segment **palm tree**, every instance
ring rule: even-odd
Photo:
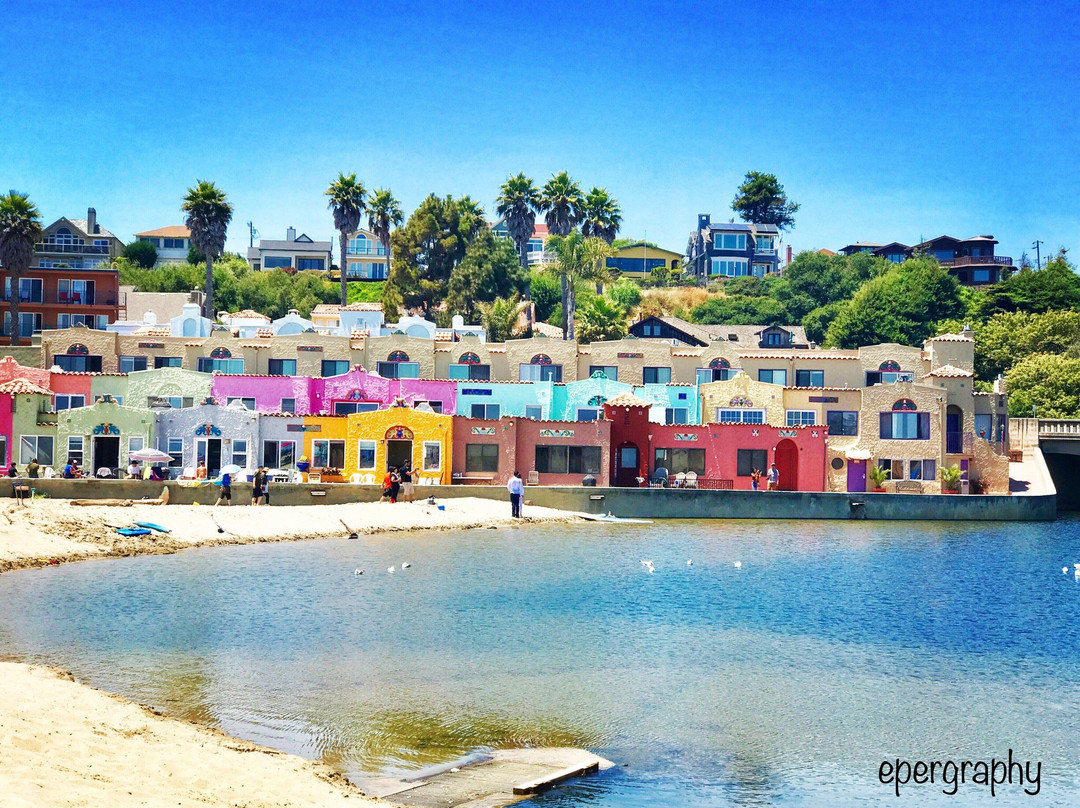
[[[376,189],[367,204],[368,220],[368,228],[376,235],[383,247],[386,255],[387,275],[391,264],[391,232],[392,228],[401,226],[404,221],[403,213],[399,202],[388,189]]]
[[[587,238],[576,230],[565,236],[550,236],[545,245],[554,255],[555,261],[542,267],[542,271],[559,276],[564,290],[563,325],[564,339],[574,340],[574,320],[576,312],[576,286],[580,281],[603,282],[611,279],[611,271],[606,265],[606,258],[613,254],[613,249],[600,238]]]
[[[612,244],[618,232],[622,222],[621,210],[615,199],[609,195],[606,189],[595,187],[586,195],[581,226],[582,233],[588,237],[597,237],[603,239],[607,244]]]
[[[496,201],[496,212],[506,223],[508,232],[517,249],[520,265],[527,272],[529,268],[528,257],[528,243],[534,233],[536,214],[540,212],[540,193],[531,179],[522,172],[507,179],[500,189],[500,194]],[[525,293],[527,320],[531,324],[533,317],[530,289],[527,285]]]
[[[578,184],[570,178],[567,172],[563,171],[551,177],[540,192],[540,208],[545,214],[545,220],[550,235],[563,237],[568,235],[583,219],[584,197]],[[565,315],[569,305],[568,297],[570,293],[565,277],[562,280],[562,304]]]
[[[29,267],[32,259],[35,244],[43,236],[39,212],[27,195],[12,191],[5,196],[0,197],[0,263],[10,281],[10,314],[11,322],[10,343],[13,347],[19,344],[19,322],[18,311],[20,299],[19,280]]]
[[[617,303],[604,297],[595,297],[580,309],[580,327],[578,335],[580,341],[585,342],[622,339],[627,333],[626,311]]]
[[[213,260],[223,254],[227,229],[232,217],[233,207],[227,200],[225,192],[209,181],[199,180],[194,188],[189,188],[180,209],[187,214],[186,225],[189,229],[192,246],[206,257],[206,276],[204,306],[204,316],[212,320],[215,316],[213,305]]]
[[[503,342],[520,336],[521,332],[517,324],[522,306],[519,295],[515,294],[509,298],[498,298],[490,303],[482,303],[478,305],[481,322],[486,332],[488,342]]]
[[[334,227],[339,231],[340,263],[340,303],[342,307],[347,306],[347,250],[349,236],[359,228],[361,217],[366,208],[366,190],[354,173],[347,176],[340,172],[338,179],[331,183],[325,193],[330,199],[328,206],[333,211]]]

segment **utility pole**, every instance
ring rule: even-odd
[[[1041,240],[1037,240],[1033,242],[1033,246],[1036,250],[1037,256],[1037,269],[1041,269],[1040,246],[1043,242]]]
[[[252,221],[248,221],[247,225],[249,229],[249,248],[253,248],[254,244],[254,238],[258,235],[258,231],[254,227]]]

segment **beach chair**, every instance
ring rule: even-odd
[[[314,473],[308,472],[308,483],[321,483],[321,473]]]
[[[530,470],[527,474],[527,485],[539,485],[539,476],[538,471],[534,470]]]
[[[365,485],[374,485],[376,481],[374,474],[366,473],[361,476],[361,483]]]
[[[673,487],[680,488],[685,486],[686,474],[685,472],[678,472],[675,476],[675,482]]]
[[[696,489],[698,486],[698,476],[696,472],[692,471],[687,471],[684,478],[683,486],[687,488]]]

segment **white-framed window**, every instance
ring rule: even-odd
[[[37,435],[22,435],[20,439],[20,464],[24,465],[36,458],[38,463],[43,466],[52,466],[54,461],[54,440],[53,436]]]
[[[295,398],[281,398],[280,411],[283,413],[291,413],[295,414],[296,410],[296,402]]]
[[[643,384],[669,384],[671,380],[671,367],[643,367]]]
[[[7,437],[3,435],[0,435],[0,466],[5,468],[8,466],[7,447]]]
[[[256,407],[256,400],[252,397],[227,397],[227,404],[231,404],[237,401],[241,402],[246,409],[254,411]]]
[[[85,395],[56,394],[54,398],[55,406],[55,410],[58,412],[69,409],[80,408],[85,406]]]
[[[423,441],[423,471],[439,471],[441,468],[441,443],[437,441]]]
[[[745,251],[746,247],[746,233],[728,233],[718,232],[714,234],[714,249]]]
[[[543,407],[540,405],[525,405],[525,418],[537,420],[543,420]]]
[[[333,411],[335,415],[344,415],[375,411],[379,409],[379,403],[367,401],[335,401],[333,407]]]
[[[119,356],[118,361],[119,373],[129,373],[139,371],[147,370],[148,359],[146,356]]]
[[[680,407],[669,407],[665,409],[665,419],[664,423],[668,425],[673,425],[688,424],[688,408]]]
[[[762,369],[758,371],[758,381],[761,382],[782,385],[786,385],[787,377],[787,371],[774,369]]]
[[[765,424],[765,409],[736,408],[738,409],[726,408],[717,408],[716,417],[716,423],[738,423],[761,424]]]
[[[479,419],[492,420],[498,420],[501,416],[501,404],[471,404],[470,417]]]
[[[263,460],[262,465],[271,468],[288,469],[294,467],[296,455],[296,442],[290,440],[284,441],[264,440],[263,445]]]
[[[232,439],[232,457],[231,462],[242,469],[246,469],[248,465],[248,441],[245,439]]]
[[[312,441],[312,468],[317,469],[330,467],[335,468],[343,468],[345,463],[345,441],[339,440],[318,439]]]
[[[775,246],[774,237],[762,235],[756,237],[755,252],[759,254],[771,253],[775,251]]]
[[[786,411],[786,422],[787,426],[814,425],[818,420],[816,411],[810,410],[792,410],[790,409]]]
[[[170,456],[169,467],[183,467],[183,442],[182,438],[167,438],[166,451]]]
[[[67,443],[67,457],[76,460],[81,464],[84,460],[84,438],[81,436],[69,436]]]
[[[363,470],[374,470],[376,467],[376,441],[372,440],[360,440],[358,443],[358,469]]]
[[[713,258],[711,268],[711,275],[726,277],[739,277],[748,275],[748,262],[744,260]]]
[[[144,447],[144,436],[129,436],[128,443],[128,452],[129,456],[133,452],[141,451]]]
[[[597,421],[599,410],[596,408],[578,408],[576,412],[576,416],[575,420],[580,421]]]

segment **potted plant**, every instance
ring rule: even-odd
[[[874,486],[872,490],[877,493],[885,493],[884,482],[889,478],[887,473],[881,466],[874,466],[869,469],[868,475]]]
[[[958,466],[954,465],[941,468],[940,475],[943,493],[948,494],[957,494],[959,490],[961,477],[962,472]]]

